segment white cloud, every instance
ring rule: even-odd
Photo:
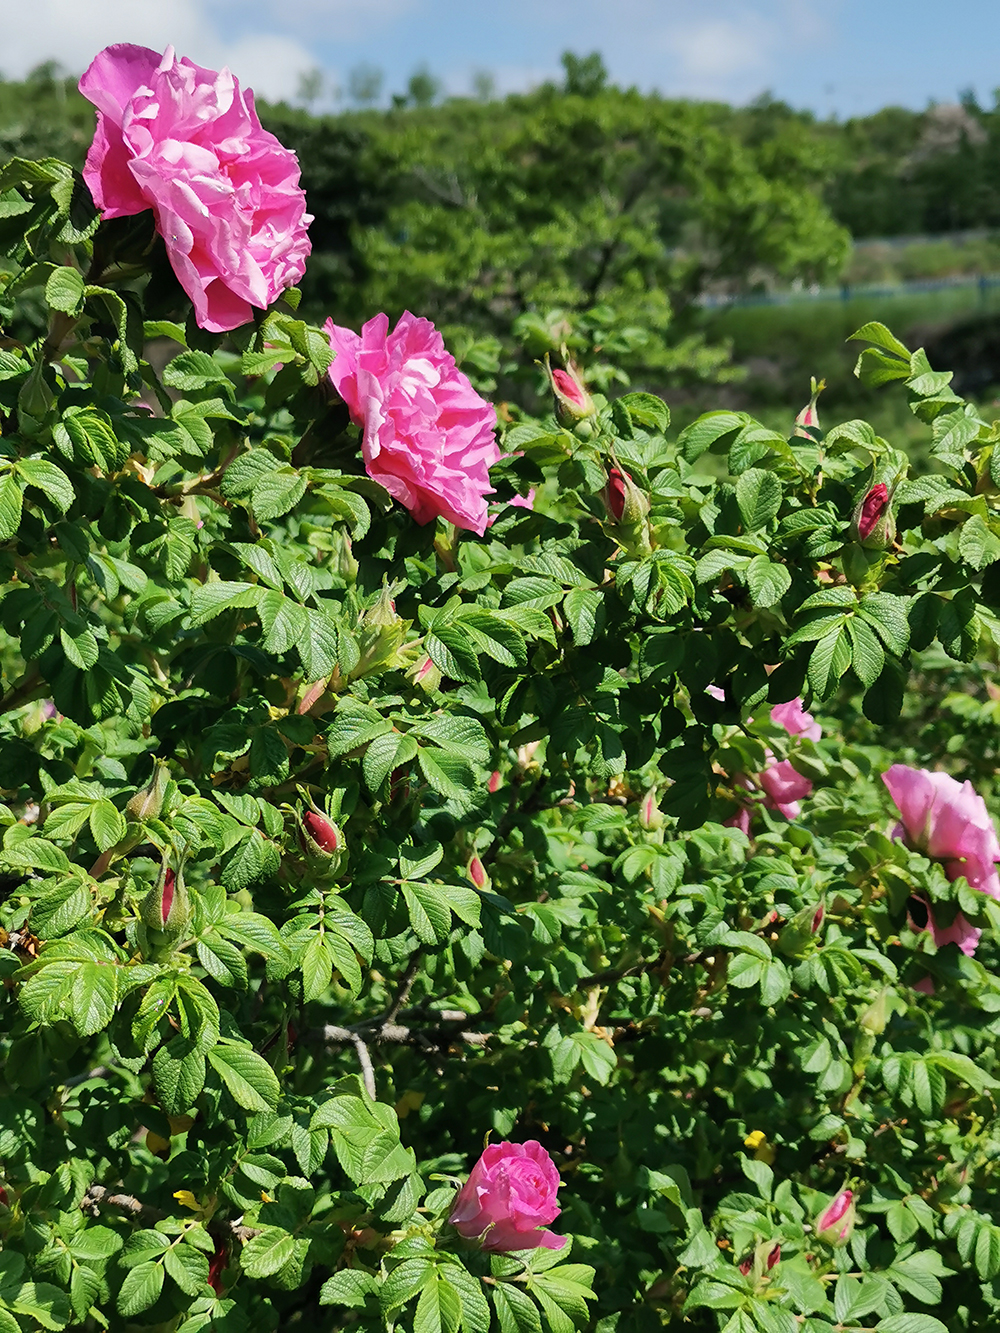
[[[227,64],[241,81],[261,96],[273,99],[295,96],[299,74],[317,64],[315,58],[300,41],[276,31],[227,35],[198,0],[29,0],[17,22],[6,27],[0,67],[7,78],[21,77],[37,64],[53,58],[73,73],[80,73],[100,49],[112,43],[131,42],[161,51],[169,44],[199,64],[215,69]]]

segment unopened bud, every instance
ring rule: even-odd
[[[896,531],[891,509],[892,493],[883,481],[873,486],[859,502],[854,511],[851,527],[851,538],[867,549],[883,550],[895,540]]]
[[[491,773],[487,782],[487,789],[490,794],[494,794],[502,785],[502,778],[500,770],[496,769]]]
[[[815,1219],[814,1230],[817,1238],[832,1246],[842,1245],[849,1240],[854,1228],[856,1216],[853,1192],[849,1189],[844,1189],[837,1194]]]
[[[207,1280],[209,1284],[218,1295],[223,1291],[222,1275],[228,1264],[228,1248],[224,1242],[220,1241],[210,1260]]]
[[[766,1271],[770,1271],[780,1260],[781,1254],[781,1245],[776,1243],[766,1258]]]
[[[383,587],[376,602],[364,611],[358,622],[357,632],[360,660],[350,674],[350,679],[354,680],[375,670],[384,669],[397,665],[397,654],[411,622],[398,617],[389,587]]]
[[[630,475],[613,465],[609,470],[607,483],[603,496],[609,516],[615,524],[629,525],[641,522],[649,511],[649,499],[636,485]]]
[[[570,362],[567,369],[550,369],[547,359],[545,363],[555,401],[556,415],[561,424],[572,426],[578,422],[595,415],[595,406],[582,381],[579,371]]]
[[[337,824],[321,811],[311,805],[302,816],[299,832],[300,843],[307,856],[323,863],[329,869],[335,869],[342,858],[344,847],[343,835]]]
[[[45,363],[40,357],[32,368],[19,391],[17,404],[19,413],[24,414],[38,421],[43,419],[54,401],[54,395],[44,377]]]
[[[157,882],[142,901],[139,915],[147,933],[147,939],[154,950],[175,944],[186,929],[190,916],[190,905],[182,874],[164,862]]]
[[[147,785],[132,796],[126,806],[126,816],[131,821],[144,821],[158,818],[162,810],[167,784],[169,780],[169,770],[164,762],[155,758],[153,773]]]
[[[806,906],[796,913],[781,930],[778,941],[779,950],[787,956],[799,956],[817,933],[822,925],[825,914],[825,904],[821,901],[815,905]]]
[[[436,691],[440,685],[442,677],[441,673],[429,655],[425,654],[411,670],[410,677],[414,684],[429,693]]]
[[[862,1014],[859,1019],[860,1026],[867,1032],[875,1036],[883,1033],[887,1023],[887,1004],[888,992],[887,988],[883,988],[875,1000]]]
[[[639,823],[644,830],[652,831],[661,827],[663,823],[663,816],[657,804],[655,788],[651,788],[641,799],[639,811]]]
[[[480,890],[487,890],[490,886],[490,878],[481,859],[476,853],[470,857],[467,867],[468,876],[476,888]]]
[[[811,439],[810,430],[818,430],[820,423],[816,404],[819,395],[825,387],[825,380],[818,381],[812,376],[811,383],[811,397],[809,403],[797,414],[793,431],[794,436]]]

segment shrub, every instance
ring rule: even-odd
[[[148,214],[101,221],[70,167],[17,160],[0,173],[4,340],[0,352],[0,605],[4,682],[0,728],[3,1114],[0,1126],[0,1331],[89,1327],[178,1329],[411,1324],[420,1333],[561,1333],[597,1321],[602,1333],[679,1325],[738,1333],[855,1328],[907,1333],[983,1328],[996,1318],[1000,1230],[994,1222],[997,842],[990,814],[1000,723],[993,680],[999,634],[998,437],[926,362],[877,324],[865,325],[859,371],[869,382],[904,381],[917,419],[929,427],[932,469],[919,474],[862,420],[820,429],[814,410],[778,433],[737,412],[710,412],[675,437],[663,401],[637,392],[609,401],[553,342],[559,394],[544,420],[502,403],[490,526],[458,528],[391,496],[365,469],[389,419],[418,462],[458,420],[424,401],[452,371],[411,348],[383,400],[375,349],[360,352],[346,404],[333,388],[329,337],[296,318],[294,291],[225,337],[199,330]]]

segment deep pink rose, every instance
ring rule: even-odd
[[[832,1245],[839,1245],[849,1239],[855,1224],[855,1209],[853,1193],[850,1189],[842,1189],[817,1216],[813,1224],[816,1236]]]
[[[904,765],[894,765],[881,776],[902,816],[895,835],[903,835],[912,847],[941,862],[949,881],[964,876],[972,887],[1000,900],[1000,880],[996,864],[1000,859],[1000,847],[993,822],[982,798],[968,781],[961,783],[945,773],[914,769]],[[981,933],[959,912],[949,926],[938,926],[927,903],[928,927],[938,947],[954,942],[968,956],[973,955]]]
[[[495,440],[495,412],[459,369],[432,322],[405,312],[390,335],[385,313],[365,323],[360,336],[328,319],[324,327],[336,355],[328,374],[350,411],[353,422],[364,429],[363,452],[367,473],[408,509],[418,523],[429,523],[439,516],[483,536],[488,522],[487,496],[492,494],[488,470],[501,456]]]
[[[102,50],[79,81],[80,92],[98,108],[97,129],[82,173],[104,218],[130,216],[151,208],[177,278],[193,302],[198,326],[214,332],[228,331],[252,319],[252,307],[265,309],[284,289],[300,280],[310,248],[305,196],[299,185],[299,162],[258,120],[251,90],[242,90],[231,72],[205,70],[167,48],[162,58],[150,49],[122,43]]]
[[[790,736],[803,736],[817,742],[822,736],[821,727],[809,713],[805,711],[800,698],[796,698],[786,703],[773,706],[770,715],[772,723],[782,726]]]
[[[480,1239],[485,1251],[504,1252],[536,1248],[561,1249],[567,1240],[543,1228],[560,1214],[556,1194],[561,1182],[551,1157],[537,1141],[530,1140],[522,1144],[503,1142],[487,1147],[459,1192],[449,1218],[450,1223],[467,1239]]]

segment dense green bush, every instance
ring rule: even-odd
[[[851,1329],[920,1333],[988,1328],[999,1306],[1000,1230],[994,1220],[997,979],[995,872],[910,828],[904,841],[880,775],[896,762],[969,777],[992,802],[1000,723],[996,686],[1000,553],[998,436],[926,361],[872,322],[858,369],[869,382],[904,381],[932,463],[919,471],[861,420],[821,428],[812,408],[776,432],[735,411],[707,414],[677,436],[658,397],[587,395],[555,337],[559,416],[532,417],[505,403],[491,527],[420,524],[373,479],[370,449],[331,385],[328,337],[296,317],[294,292],[223,339],[198,329],[146,213],[99,223],[80,177],[50,160],[11,163],[0,175],[4,339],[0,351],[0,623],[3,633],[0,1164],[0,1329],[159,1329],[413,1326],[419,1333],[564,1333],[595,1322],[603,1333],[670,1326],[766,1333]],[[541,1143],[560,1169],[563,1249],[489,1254],[449,1225],[456,1191],[490,1136]]]

